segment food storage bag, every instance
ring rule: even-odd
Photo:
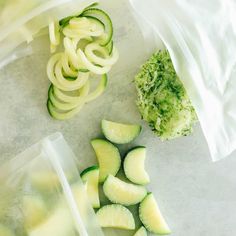
[[[235,23],[236,9],[236,3],[232,0],[210,0],[206,1],[202,0],[139,0],[129,0],[136,13],[136,17],[147,41],[145,47],[149,48],[159,37],[162,40],[169,51],[175,68],[187,91],[195,108],[204,134],[208,143],[211,155],[214,161],[224,158],[236,149],[236,108],[235,104],[236,96],[236,59],[235,55],[236,47],[236,27]]]
[[[28,54],[32,54],[33,49],[26,44],[30,42],[36,37],[41,35],[48,30],[39,32],[40,30],[48,26],[50,22],[54,21],[59,20],[69,15],[78,14],[87,6],[93,3],[94,0],[25,0],[0,0],[0,48],[1,48],[0,55],[0,68],[12,61],[16,59],[24,56]]]
[[[86,192],[86,186],[82,182],[75,163],[75,156],[64,139],[61,133],[56,133],[44,139],[16,157],[0,167],[0,236],[78,236],[103,236],[102,231],[97,222],[95,214],[88,200]]]

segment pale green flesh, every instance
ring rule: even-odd
[[[158,234],[164,235],[166,234],[170,234],[171,232],[164,218],[161,213],[157,203],[152,193],[149,193],[141,203],[139,209],[139,213],[140,219],[147,230],[153,233]]]
[[[87,193],[91,203],[93,207],[94,208],[98,208],[100,207],[99,192],[98,186],[99,182],[99,171],[98,167],[88,167],[84,172],[84,174],[82,173],[81,177],[84,183],[87,183]],[[87,172],[85,171],[88,170]]]
[[[15,235],[12,230],[5,226],[1,224],[0,225],[0,236],[15,236]]]
[[[114,145],[107,141],[102,139],[96,139],[91,141],[91,143],[96,154],[99,164],[100,173],[99,174],[99,182],[104,182],[106,178],[109,174],[116,175],[120,168],[121,163],[121,159],[119,151]]]
[[[99,209],[99,210],[96,214],[101,227],[107,227],[124,229],[131,230],[135,229],[135,224],[134,219],[132,214],[128,209],[121,205],[117,204],[110,204],[112,205],[107,205]]]
[[[145,147],[139,147],[130,151],[125,158],[124,163],[124,171],[127,178],[132,182],[137,184],[144,185],[148,184],[150,181],[149,177],[146,171],[145,170],[146,149]]]
[[[141,130],[141,126],[139,125],[134,125],[118,123],[106,120],[102,120],[102,130],[104,134],[107,139],[114,143],[121,144],[123,144],[128,143],[132,141],[140,134]]]
[[[56,173],[51,171],[46,171],[46,170],[44,171],[40,171],[31,173],[30,176],[30,180],[33,187],[40,191],[47,192],[47,191],[51,191],[59,187],[60,187],[60,182],[58,177]]]
[[[46,218],[47,214],[47,208],[45,202],[40,197],[36,196],[32,196],[28,195],[30,196],[25,196],[23,197],[22,206],[22,210],[24,217],[24,226],[26,229],[30,229],[35,227],[41,223]]]
[[[112,40],[113,32],[113,27],[112,22],[110,18],[107,13],[101,10],[101,9],[94,8],[90,9],[92,8],[85,10],[82,14],[82,16],[91,16],[96,18],[103,22],[105,25],[107,36],[107,38],[102,41],[101,41],[100,45],[102,46],[106,46]]]
[[[73,220],[70,214],[69,209],[68,210],[66,206],[63,202],[58,204],[58,206],[52,214],[46,218],[44,222],[37,227],[30,231],[28,231],[28,235],[31,236],[44,236],[48,235],[63,236],[67,235],[70,236],[74,236],[74,228],[73,230],[74,225]]]
[[[134,236],[147,236],[147,232],[145,228],[146,227],[141,226],[143,227],[140,227],[136,233],[135,232]]]
[[[110,174],[104,183],[103,188],[104,193],[111,202],[116,203],[117,203],[128,206],[130,205],[134,205],[142,201],[146,195],[147,191],[145,187],[139,185],[135,185],[130,183],[127,183],[111,175]]]
[[[78,96],[77,99],[76,101],[70,102],[64,101],[63,97],[60,95],[64,92],[60,92],[59,97],[56,96],[54,91],[55,87],[54,85],[51,85],[49,89],[48,96],[47,106],[49,114],[54,118],[60,120],[66,120],[71,118],[75,115],[82,109],[83,105],[94,100],[101,95],[105,91],[107,84],[108,79],[107,78],[107,74],[103,74],[97,87],[95,90],[83,97],[84,96]],[[68,95],[67,94],[67,99],[75,99],[77,98],[72,96]],[[58,96],[58,88],[56,88],[56,92]]]

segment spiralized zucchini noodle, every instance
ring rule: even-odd
[[[117,62],[119,55],[118,51],[113,44],[112,38],[113,34],[112,22],[108,15],[100,9],[87,7],[79,16],[69,17],[63,19],[59,22],[51,22],[49,25],[49,35],[51,52],[54,53],[50,58],[47,65],[47,75],[51,83],[48,94],[48,100],[47,105],[49,113],[53,118],[61,120],[69,119],[76,115],[81,110],[85,104],[94,100],[100,96],[105,90],[107,83],[107,74],[111,69],[113,65]],[[94,91],[91,91],[91,76],[100,75],[100,81]],[[65,50],[57,52],[59,47]]]

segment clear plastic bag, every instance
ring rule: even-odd
[[[210,150],[213,161],[219,160],[225,157],[236,149],[236,107],[235,105],[236,95],[235,91],[236,87],[236,58],[234,54],[236,50],[236,45],[235,41],[236,35],[235,21],[236,9],[236,3],[232,0],[223,1],[219,0],[200,1],[188,0],[152,0],[148,1],[142,0],[130,0],[131,4],[136,11],[138,21],[146,25],[140,29],[145,29],[145,38],[150,42],[155,43],[155,37],[153,37],[153,32],[162,40],[169,51],[175,68],[179,76],[183,82],[195,108]],[[147,35],[147,28],[151,29]]]
[[[4,165],[0,167],[0,236],[47,236],[51,235],[64,236],[74,236],[78,235],[83,236],[102,236],[103,233],[97,222],[94,212],[88,200],[86,192],[86,187],[82,182],[75,164],[75,157],[71,150],[60,133],[56,133],[36,144]]]
[[[87,6],[94,2],[94,0],[33,0],[29,1],[25,0],[2,0],[0,3],[0,46],[1,50],[0,55],[0,68],[6,65],[10,62],[16,59],[32,53],[32,48],[26,46],[28,45],[24,42],[30,43],[35,37],[39,35],[40,30],[48,26],[50,22],[61,19],[70,15],[77,14]],[[22,43],[26,44],[21,45]]]

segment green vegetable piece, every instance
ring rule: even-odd
[[[142,185],[148,184],[150,181],[148,173],[145,170],[146,149],[145,147],[144,147],[137,147],[133,149],[126,155],[123,166],[124,166],[124,171],[126,176],[131,182]]]
[[[118,178],[111,175],[109,175],[105,181],[103,187],[103,191],[106,196],[111,202],[121,204],[126,206],[133,205],[134,205],[142,201],[145,197],[147,193],[147,191],[145,187],[140,185],[136,185],[131,183],[127,183],[123,181]]]
[[[0,236],[15,236],[15,235],[12,230],[7,227],[4,225],[0,224]]]
[[[38,190],[45,193],[53,191],[58,188],[60,188],[60,181],[56,173],[52,171],[47,170],[43,171],[44,170],[40,171],[34,172],[30,174],[30,179],[32,186],[33,187]]]
[[[125,144],[130,142],[134,140],[140,133],[142,128],[140,125],[126,124],[114,122],[106,120],[102,120],[102,125],[101,123],[103,133],[107,139],[114,143],[119,144]]]
[[[110,204],[112,205],[107,205],[100,208],[96,214],[101,227],[107,227],[123,229],[130,230],[135,229],[135,222],[132,213],[125,207],[121,205],[117,204]]]
[[[86,169],[81,173],[81,177],[84,183],[87,183],[87,193],[93,208],[98,208],[100,207],[99,192],[98,186],[99,182],[99,167],[96,166],[92,166]]]
[[[28,235],[31,236],[44,236],[48,235],[53,236],[75,236],[74,229],[74,224],[73,219],[69,210],[67,207],[66,203],[62,200],[56,207],[52,213],[39,225],[31,230],[28,231]]]
[[[59,21],[59,26],[60,24],[61,28],[63,28],[68,25],[70,20],[75,17],[80,17],[78,16],[82,13],[78,13],[77,15],[73,16],[69,16],[64,18]],[[99,3],[97,2],[95,2],[93,3],[84,9],[83,11],[96,7]]]
[[[152,193],[149,193],[140,204],[139,209],[139,216],[141,221],[147,230],[155,234],[166,235],[164,234],[169,234],[172,232],[171,231],[160,211],[159,207]]]
[[[111,143],[105,140],[101,139],[95,139],[91,141],[91,144],[96,154],[97,160],[98,158],[100,172],[99,175],[99,182],[101,183],[105,181],[106,177],[110,174],[114,175],[115,176],[119,170],[121,165],[121,159],[119,151],[117,147],[116,147]]]
[[[166,140],[188,135],[192,132],[192,128],[197,119],[195,111],[192,105],[184,87],[177,75],[174,68],[168,51],[164,50],[156,53],[142,66],[141,70],[135,78],[135,82],[138,95],[137,105],[141,114],[143,119],[147,122],[151,128],[162,140]]]
[[[110,42],[112,40],[113,34],[113,25],[111,19],[108,14],[104,11],[100,9],[96,8],[88,8],[90,9],[85,9],[80,16],[85,17],[91,17],[96,18],[101,21],[105,25],[106,33],[107,37],[103,39],[101,39],[100,44],[102,46],[107,46]]]
[[[136,233],[135,232],[134,236],[147,236],[147,232],[145,228],[146,227],[141,226],[143,227],[140,227]]]
[[[30,229],[35,227],[38,225],[46,218],[47,214],[47,208],[45,202],[40,197],[36,196],[32,196],[28,195],[23,197],[22,211],[24,216],[24,226],[26,229]]]

